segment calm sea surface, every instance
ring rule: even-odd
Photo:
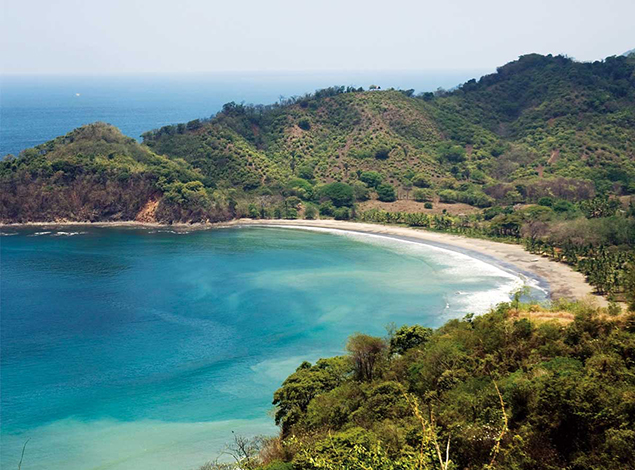
[[[367,87],[372,84],[388,87],[429,91],[442,87],[451,88],[469,79],[482,75],[486,71],[450,71],[446,72],[413,72],[391,73],[382,72],[297,73],[259,73],[176,76],[100,77],[24,77],[5,76],[0,78],[0,158],[8,153],[17,154],[22,150],[42,143],[82,125],[97,121],[108,122],[118,127],[127,135],[138,139],[143,132],[166,125],[209,116],[219,111],[223,104],[231,101],[258,104],[272,104],[282,96],[288,97],[335,85],[350,85]]]
[[[238,228],[178,233],[168,230],[65,227],[56,229],[2,229],[0,290],[1,468],[16,468],[23,442],[28,441],[23,469],[62,470],[111,469],[163,470],[192,469],[217,455],[234,431],[244,434],[275,434],[270,415],[272,393],[302,361],[342,353],[347,336],[356,331],[382,336],[388,323],[435,326],[471,311],[483,311],[489,304],[509,298],[509,292],[521,283],[517,276],[473,258],[433,247],[370,236],[272,228]]]

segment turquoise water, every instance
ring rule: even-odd
[[[28,439],[23,470],[128,469],[192,469],[217,455],[234,431],[245,434],[275,433],[269,413],[272,393],[299,362],[341,353],[348,335],[358,331],[382,336],[388,323],[438,326],[447,320],[507,298],[510,290],[519,285],[520,278],[484,262],[438,248],[375,237],[272,228],[236,228],[180,233],[168,230],[65,227],[56,229],[5,230],[1,239],[1,468],[16,468],[22,444]]]
[[[137,138],[146,131],[166,125],[207,117],[219,111],[225,103],[232,101],[259,104],[272,104],[282,96],[301,95],[316,89],[336,85],[368,86],[375,83],[385,88],[391,87],[421,91],[433,91],[440,87],[450,88],[491,71],[477,70],[457,71],[395,72],[247,73],[218,73],[213,75],[119,76],[0,76],[0,159],[9,152],[17,155],[20,151],[67,133],[77,127],[97,121],[104,121],[119,127],[124,134]]]

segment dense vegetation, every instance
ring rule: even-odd
[[[386,470],[445,469],[634,469],[635,463],[635,315],[615,317],[601,309],[582,304],[561,303],[548,310],[536,305],[520,304],[515,300],[481,316],[452,320],[436,331],[416,325],[390,329],[387,339],[357,334],[349,338],[346,356],[323,359],[314,364],[303,362],[274,395],[275,419],[281,429],[280,437],[253,441],[238,439],[233,453],[239,463],[238,468],[271,470],[360,469]],[[556,315],[561,321],[544,319]]]
[[[212,192],[201,172],[182,160],[158,155],[130,138],[123,136],[118,129],[103,123],[97,123],[77,129],[66,135],[24,152],[17,158],[7,157],[0,164],[0,220],[5,222],[130,220],[155,221],[225,220],[232,216],[226,195]]]
[[[0,162],[0,221],[9,222],[64,220],[135,220],[169,222],[208,222],[240,217],[267,218],[329,217],[404,224],[525,243],[529,250],[568,262],[587,275],[598,291],[627,301],[635,281],[635,57],[612,57],[592,63],[579,63],[565,57],[530,54],[499,68],[496,73],[465,83],[453,91],[414,95],[413,91],[333,87],[264,107],[229,103],[213,118],[165,127],[144,134],[143,146],[121,135],[117,130],[102,123],[86,127]],[[362,208],[364,202],[400,203],[405,200],[415,204],[405,211],[384,206],[383,210]],[[444,214],[436,208],[465,204],[479,209],[464,216],[459,209]]]

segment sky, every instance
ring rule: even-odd
[[[531,52],[561,54],[585,61],[599,59],[635,48],[635,0],[449,0],[432,2],[428,0],[312,0],[0,0],[2,7],[0,62],[3,74],[74,74],[93,75],[163,73],[201,73],[225,71],[447,70],[491,69]]]

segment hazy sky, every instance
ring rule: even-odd
[[[3,6],[1,56],[3,73],[36,74],[173,73],[255,70],[413,70],[492,69],[526,53],[564,53],[579,60],[594,60],[635,48],[635,0],[450,0],[442,1],[416,0],[313,0],[0,0]]]

